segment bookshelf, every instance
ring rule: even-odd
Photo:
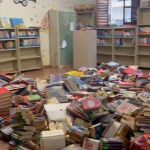
[[[28,28],[24,29],[6,28],[0,28],[0,72],[11,73],[20,72],[26,70],[38,69],[42,67],[42,61],[40,47],[40,39],[39,28]]]
[[[139,8],[138,15],[138,21],[137,38],[137,55],[136,62],[139,67],[150,68],[150,48],[149,50],[150,46],[150,20],[148,19],[149,17],[150,12],[150,8],[148,7],[144,7],[146,8]]]
[[[22,71],[32,70],[42,68],[42,60],[40,46],[40,33],[39,28],[20,28],[22,29],[17,29],[17,33],[18,37],[17,36],[18,41],[18,45],[19,61],[19,69],[20,73]]]
[[[136,27],[132,26],[128,26],[126,27],[118,27],[114,28],[114,39],[113,56],[113,60],[123,65],[134,65],[135,63],[135,52],[136,48],[135,44],[136,40]]]
[[[5,28],[0,28],[0,72],[13,73],[18,72],[18,55],[17,48],[16,44],[17,46],[16,30],[14,28],[10,28],[4,29]]]
[[[134,26],[129,26],[125,27],[113,27],[97,28],[97,62],[99,63],[112,61],[112,60],[124,65],[134,65],[135,63],[135,57],[136,59],[135,52],[136,48],[135,44],[136,40],[136,27]]]
[[[97,63],[106,62],[108,62],[112,60],[112,56],[113,40],[113,28],[97,28]]]

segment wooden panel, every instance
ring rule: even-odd
[[[108,54],[112,55],[112,47],[107,47],[103,46],[105,47],[98,47],[97,50],[97,54]]]
[[[115,52],[115,54],[123,54],[131,56],[129,55],[135,55],[135,48],[122,47],[118,48],[120,47],[116,47]]]
[[[150,19],[148,19],[150,16],[150,8],[140,8],[139,11],[139,24],[150,25]]]
[[[74,31],[73,34],[73,57],[74,55],[73,62],[73,68],[76,69],[77,69],[83,66],[90,67],[96,67],[96,60],[97,62],[96,56],[97,52],[96,47],[97,49],[96,44],[96,31],[94,30],[85,31],[77,30],[79,31]]]
[[[110,55],[98,55],[97,57],[98,63],[103,63],[101,62],[107,63],[111,61],[112,61],[112,56]]]
[[[6,62],[0,63],[0,72],[9,72],[7,73],[11,72],[16,71],[18,70],[17,61],[8,61]]]
[[[141,56],[139,57],[138,58],[138,64],[141,68],[142,67],[150,68],[150,56]]]
[[[135,61],[134,63],[134,57],[130,56],[115,56],[115,61],[120,64],[124,65],[128,65],[126,66],[130,65],[134,65]]]
[[[39,48],[30,48],[26,49],[22,49],[20,50],[20,54],[21,58],[23,56],[33,55],[31,56],[36,55],[40,56],[41,55],[40,50]]]
[[[37,69],[42,67],[41,61],[39,61],[39,58],[34,58],[36,59],[30,59],[26,60],[25,58],[25,60],[21,60],[21,69],[22,71],[27,70]]]
[[[52,67],[56,67],[59,66],[59,52],[58,54],[59,50],[58,52],[59,48],[59,32],[58,28],[59,24],[58,17],[58,12],[53,10],[51,10],[49,11],[50,25],[50,31],[49,29],[50,33],[49,32],[50,40],[50,64]]]

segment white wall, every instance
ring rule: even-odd
[[[37,2],[35,3],[31,1],[27,0],[28,2],[28,6],[26,7],[24,7],[20,4],[16,4],[15,5],[14,0],[3,0],[2,4],[1,2],[0,5],[0,17],[4,17],[3,16],[11,18],[11,17],[22,18],[23,18],[26,26],[41,26],[41,21],[49,9],[68,10],[73,10],[74,6],[75,5],[79,4],[94,3],[95,5],[95,0],[37,0]],[[49,47],[49,39],[48,32],[41,32],[41,47],[43,62],[44,65],[48,65],[50,64]]]

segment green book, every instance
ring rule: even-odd
[[[27,101],[34,102],[42,100],[40,99],[42,98],[38,95],[30,95],[28,96],[24,96],[24,100]]]

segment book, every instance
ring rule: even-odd
[[[32,102],[36,102],[41,100],[41,97],[40,96],[36,94],[36,95],[23,96],[23,99],[26,101]]]
[[[100,141],[99,140],[89,139],[91,138],[86,138],[84,139],[83,148],[85,150],[98,150],[99,148]]]
[[[10,19],[6,17],[0,17],[0,24],[1,28],[11,28],[11,26]]]
[[[91,111],[96,110],[100,108],[101,104],[100,100],[95,98],[86,98],[81,101],[83,109],[86,111]]]
[[[46,86],[46,95],[48,99],[55,97],[58,101],[62,103],[67,102],[68,102],[68,100],[64,90],[62,86]]]
[[[89,126],[90,135],[89,136],[94,139],[99,139],[100,138],[102,133],[104,129],[103,124],[101,123],[99,123],[94,125],[90,127]]]
[[[0,98],[2,98],[6,96],[11,96],[11,95],[10,91],[3,87],[4,88],[0,88]]]
[[[117,134],[117,133],[119,130],[122,124],[121,123],[116,121],[112,121],[112,122],[108,124],[108,125],[102,134],[103,137],[106,138],[114,138]]]
[[[23,26],[24,24],[24,22],[22,18],[10,18],[10,20],[12,27]]]
[[[83,150],[81,146],[80,148],[80,145],[77,144],[73,144],[61,150]]]

